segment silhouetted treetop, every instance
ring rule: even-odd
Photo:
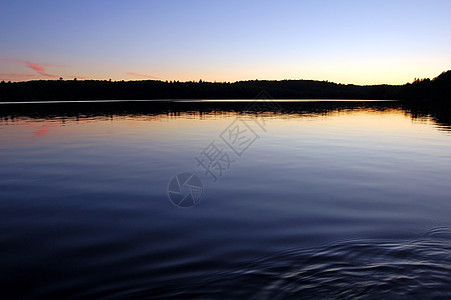
[[[162,81],[156,80],[134,81],[88,80],[43,80],[0,84],[0,101],[77,100],[131,100],[146,99],[150,100],[181,99],[253,99],[260,91],[264,90],[274,98],[281,99],[369,99],[392,100],[433,101],[451,101],[451,71],[447,71],[432,80],[428,79],[416,79],[411,83],[403,85],[381,85],[363,86],[348,84],[339,84],[327,81],[301,80],[258,80],[240,81],[232,83],[226,82],[208,82],[200,80],[196,82]]]

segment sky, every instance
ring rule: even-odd
[[[80,0],[74,1],[18,0],[10,1],[0,0],[0,80],[20,81],[42,79],[92,79],[133,80],[152,79],[190,81],[218,81],[302,79],[326,80],[346,84],[403,84],[417,78],[434,78],[444,71],[451,69],[451,0],[411,1],[345,1],[231,0],[227,1],[179,0]]]

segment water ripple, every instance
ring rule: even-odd
[[[259,259],[250,265],[221,278],[217,278],[208,283],[209,289],[203,296],[219,297],[227,290],[231,297],[262,299],[347,299],[351,298],[364,299],[386,299],[421,298],[436,299],[449,298],[451,294],[451,228],[434,228],[419,239],[404,242],[372,240],[350,240],[318,248],[288,251],[269,257]]]
[[[418,239],[406,241],[350,240],[315,248],[285,251],[271,256],[257,259],[252,263],[237,269],[205,272],[199,269],[196,276],[194,272],[185,278],[179,278],[154,285],[136,287],[128,289],[124,287],[114,292],[110,290],[102,294],[97,293],[91,296],[101,296],[114,299],[121,298],[149,297],[156,298],[193,298],[210,299],[214,298],[243,299],[394,299],[426,298],[431,299],[449,299],[451,295],[451,228],[440,227],[432,229]]]

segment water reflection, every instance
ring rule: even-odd
[[[115,103],[60,104],[0,106],[0,153],[2,160],[0,171],[0,264],[2,268],[0,279],[6,295],[44,298],[50,295],[84,297],[133,297],[155,295],[165,297],[193,297],[208,298],[225,295],[247,298],[299,297],[305,295],[351,297],[366,294],[385,296],[388,290],[398,292],[402,296],[422,296],[433,287],[436,297],[449,295],[449,238],[437,241],[437,230],[418,240],[420,233],[439,226],[449,229],[451,210],[450,202],[451,146],[449,119],[441,110],[407,107],[395,102],[279,103],[280,109],[259,109],[243,112],[246,103]],[[215,183],[196,167],[194,157],[238,117],[248,120],[264,117],[267,130],[231,168]],[[177,209],[167,198],[168,181],[185,170],[196,174],[203,182],[207,197],[192,209]],[[9,287],[22,286],[19,291]]]
[[[416,121],[424,122],[433,121],[440,130],[449,131],[451,126],[451,116],[449,106],[411,105],[388,101],[379,102],[375,101],[356,101],[348,102],[344,101],[304,102],[278,102],[276,110],[266,106],[249,106],[250,102],[152,102],[139,101],[136,102],[64,103],[51,104],[1,105],[0,117],[4,122],[13,121],[23,118],[58,121],[63,123],[69,120],[95,120],[113,118],[127,118],[135,119],[158,120],[162,118],[177,117],[200,119],[222,117],[244,112],[258,116],[267,116],[278,115],[278,117],[296,117],[310,115],[327,115],[335,113],[343,113],[358,110],[381,112],[391,110],[401,111]]]

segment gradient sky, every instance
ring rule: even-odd
[[[363,1],[260,1],[142,0],[119,1],[115,0],[65,1],[19,0],[10,1],[0,0],[0,80],[20,81],[24,80],[64,78],[130,80],[140,79],[230,81],[253,79],[309,79],[326,80],[343,83],[370,84],[382,83],[403,84],[417,78],[435,77],[443,71],[451,69],[451,1]]]

